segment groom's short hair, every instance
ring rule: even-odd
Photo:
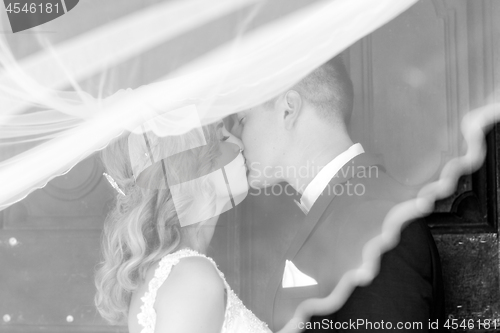
[[[353,106],[353,91],[352,82],[340,55],[333,58],[316,69],[295,85],[293,89],[297,90],[302,97],[314,106],[320,117],[332,123],[342,122],[348,126]]]

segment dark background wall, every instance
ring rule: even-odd
[[[430,171],[422,175],[421,179],[435,179],[432,169],[443,165],[449,158],[464,149],[458,122],[465,112],[500,99],[499,91],[500,85],[500,26],[497,19],[500,15],[499,1],[461,1],[423,0],[405,13],[349,49],[347,56],[355,85],[359,92],[353,130],[368,149],[380,153],[393,176],[404,184],[408,169],[420,159],[425,159]],[[446,311],[449,319],[457,319],[454,331],[487,329],[488,325],[478,326],[487,319],[497,319],[496,328],[500,330],[499,252],[498,239],[498,197],[500,161],[498,157],[500,142],[497,128],[492,128],[487,139],[488,148],[485,164],[475,174],[462,177],[453,196],[436,202],[435,213],[428,217],[442,260],[446,297]],[[407,147],[408,156],[390,156],[400,143]],[[433,135],[443,131],[448,134],[436,146]],[[394,133],[389,142],[384,142],[383,126]],[[405,123],[418,124],[410,129]]]
[[[406,170],[419,159],[425,158],[431,169],[443,165],[449,157],[464,150],[457,121],[467,111],[500,99],[499,91],[500,27],[498,20],[500,9],[498,1],[451,1],[430,0],[419,2],[407,12],[350,48],[348,56],[354,81],[361,94],[356,111],[364,110],[356,115],[354,130],[363,144],[384,156],[386,164],[392,165],[393,175],[404,183]],[[496,328],[500,329],[499,257],[498,236],[498,182],[500,141],[497,129],[492,128],[487,139],[488,149],[485,165],[474,174],[462,177],[453,196],[436,202],[435,213],[428,217],[442,260],[446,297],[446,313],[454,324],[452,331],[488,329],[488,325],[478,326],[487,319],[497,319]],[[409,155],[402,158],[390,156],[392,149],[403,141]],[[449,135],[436,146],[426,139],[444,130]],[[376,132],[383,133],[384,123],[393,133],[392,142],[383,142]],[[422,179],[434,179],[435,175],[431,172],[422,175]],[[405,123],[418,124],[409,130]],[[399,114],[396,120],[390,114]],[[495,330],[494,323],[489,328]],[[426,148],[420,151],[421,144]]]

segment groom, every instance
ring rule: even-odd
[[[252,188],[264,188],[285,180],[301,195],[297,203],[304,217],[281,259],[276,263],[262,263],[263,267],[276,267],[267,280],[266,297],[259,306],[265,310],[266,320],[273,331],[281,329],[292,317],[297,306],[306,299],[327,296],[341,279],[341,273],[359,267],[362,258],[361,245],[381,232],[382,223],[388,211],[396,204],[412,197],[404,188],[386,175],[383,168],[372,161],[361,145],[352,141],[347,129],[353,105],[352,83],[340,58],[336,57],[318,68],[289,90],[254,108],[238,113],[232,131],[242,139],[245,147],[244,154],[249,168],[248,181]],[[424,221],[419,219],[407,225],[402,232],[399,244],[382,256],[379,273],[369,285],[355,288],[343,307],[329,315],[312,317],[310,322],[297,324],[308,332],[341,331],[348,329],[362,331],[379,331],[384,327],[393,332],[414,330],[429,331],[429,321],[443,323],[443,293],[439,257],[432,237]]]

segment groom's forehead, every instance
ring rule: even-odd
[[[248,114],[248,110],[242,110],[244,111],[240,111],[232,115],[233,116],[233,120],[236,122],[237,122]]]
[[[250,115],[258,114],[261,109],[259,104],[259,106],[257,106],[240,111],[234,114],[236,118],[234,119],[240,119],[244,117],[248,117]]]
[[[254,118],[254,116],[259,114],[262,109],[257,106],[258,107],[254,107],[237,112],[233,114],[232,115],[234,121],[237,122],[241,119],[250,117]]]

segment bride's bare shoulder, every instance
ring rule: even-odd
[[[156,327],[163,327],[165,331],[183,332],[189,322],[189,318],[206,317],[205,322],[210,321],[218,329],[219,324],[222,325],[224,313],[224,283],[214,265],[208,258],[197,256],[191,256],[180,259],[178,263],[172,267],[169,275],[157,291],[154,307],[157,314]],[[129,332],[140,332],[142,328],[137,322],[137,316],[143,303],[141,298],[148,290],[149,284],[159,266],[158,262],[147,270],[145,279],[134,293],[131,300],[129,311]]]
[[[186,332],[220,332],[224,318],[225,307],[224,288],[224,283],[213,263],[203,257],[188,257],[180,260],[178,264],[173,267],[169,276],[163,285],[159,289],[155,304],[155,308],[157,315],[156,327],[162,329],[159,331]]]
[[[219,294],[224,292],[224,283],[215,266],[210,260],[204,257],[196,256],[191,256],[180,259],[178,263],[173,267],[168,278],[159,290],[158,292],[158,296],[165,294],[172,295],[169,293],[179,290],[194,290],[198,289],[201,292]]]

